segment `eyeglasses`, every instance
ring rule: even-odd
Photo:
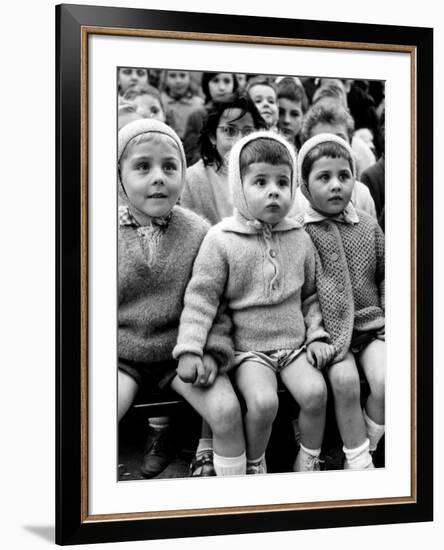
[[[235,126],[218,126],[217,128],[221,130],[226,137],[230,139],[233,139],[237,137],[238,137],[240,133],[243,137],[248,135],[255,131],[255,127],[249,127],[239,128]]]

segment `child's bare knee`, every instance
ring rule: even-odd
[[[210,410],[210,416],[207,420],[211,427],[213,432],[217,434],[227,433],[239,426],[242,425],[242,417],[240,405],[234,394],[232,398],[223,395],[224,398],[219,398],[212,403]]]
[[[250,417],[268,422],[273,421],[277,413],[279,404],[278,397],[276,392],[262,392],[254,395],[247,400],[247,411]]]
[[[348,372],[338,369],[330,379],[330,380],[335,398],[343,401],[352,402],[360,399],[360,382],[358,372]]]
[[[325,384],[322,379],[322,381],[312,383],[306,390],[300,401],[299,405],[306,413],[315,414],[322,412],[325,409],[327,400],[327,388]]]

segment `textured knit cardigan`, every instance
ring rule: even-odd
[[[173,355],[179,357],[186,352],[202,355],[203,345],[213,322],[221,298],[226,298],[232,316],[234,346],[237,351],[269,351],[279,349],[296,349],[315,340],[327,340],[328,336],[323,327],[315,286],[315,262],[314,249],[310,239],[299,223],[286,218],[271,228],[252,219],[245,200],[240,174],[239,159],[242,148],[250,141],[259,137],[257,132],[239,141],[232,149],[230,159],[230,180],[235,208],[234,215],[211,228],[204,239],[193,269],[193,274],[185,295],[185,306],[181,318],[178,342]],[[260,134],[283,143],[289,148],[288,144],[275,134],[268,132]],[[292,194],[295,187],[293,181]]]
[[[137,228],[133,226],[119,226],[119,279],[118,302],[118,349],[120,358],[141,363],[149,363],[169,360],[177,338],[180,315],[182,311],[185,288],[190,278],[194,260],[209,226],[197,215],[176,205],[173,209],[169,223],[161,237],[157,249],[155,262],[147,262],[145,247]],[[214,355],[222,370],[230,367],[233,357],[232,342],[229,336],[230,328],[229,318],[225,315],[218,315],[218,321],[214,326],[208,339],[204,343],[205,350]]]
[[[304,228],[311,238],[316,250],[316,285],[325,328],[329,333],[336,352],[335,361],[341,360],[349,350],[353,331],[362,332],[383,329],[385,325],[385,254],[384,235],[375,219],[363,212],[358,211],[359,223],[349,224],[329,219],[314,223],[305,223]],[[295,219],[303,223],[304,218],[301,214]]]

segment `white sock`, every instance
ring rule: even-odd
[[[310,449],[300,444],[300,448],[294,464],[293,470],[297,472],[306,471],[312,471],[313,459],[319,458],[321,450],[321,448],[317,449]]]
[[[152,417],[148,419],[148,423],[150,427],[156,430],[162,430],[166,429],[169,425],[170,421],[170,419],[167,415],[163,417]]]
[[[360,470],[367,469],[374,469],[372,458],[369,452],[369,439],[367,438],[363,444],[355,448],[347,449],[344,445],[343,449],[346,459],[344,465],[344,469]]]
[[[381,425],[374,422],[367,414],[365,409],[363,409],[363,414],[368,436],[370,443],[370,451],[375,451],[379,442],[385,431],[385,424]]]
[[[234,457],[228,457],[219,455],[214,452],[213,457],[213,462],[215,471],[217,476],[232,475],[242,475],[246,474],[246,454],[244,451],[240,456]]]
[[[212,438],[200,438],[196,452],[196,455],[204,451],[211,450],[213,450],[213,442]]]

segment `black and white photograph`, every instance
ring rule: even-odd
[[[58,371],[58,542],[97,542],[331,528],[428,520],[431,515],[431,372],[422,366],[429,361],[430,285],[430,205],[426,198],[432,135],[427,99],[430,89],[430,30],[387,26],[119,8],[63,6],[58,9],[60,147],[57,152],[62,176],[60,191],[60,343],[63,360]]]
[[[118,481],[194,477],[257,475],[338,470],[362,471],[385,467],[385,149],[385,81],[316,75],[279,75],[185,70],[183,68],[117,67],[116,102],[118,133],[117,183],[118,211],[118,351]]]

